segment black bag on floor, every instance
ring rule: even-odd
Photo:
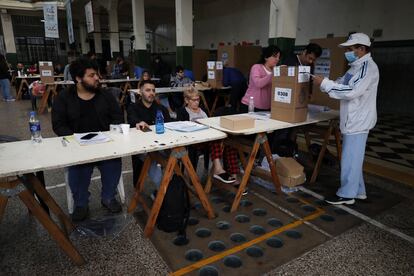
[[[178,231],[178,235],[184,235],[185,237],[185,232],[187,225],[190,213],[190,204],[189,200],[187,187],[182,177],[174,174],[173,178],[170,182],[161,207],[157,220],[157,225],[160,230],[167,232],[173,232]]]

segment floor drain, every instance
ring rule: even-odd
[[[312,212],[316,211],[316,208],[312,206],[308,205],[303,205],[302,208],[304,210],[307,212]]]
[[[257,246],[252,246],[248,248],[247,248],[246,252],[248,256],[256,258],[261,257],[264,255],[262,248],[261,248]]]
[[[243,234],[239,233],[234,233],[230,235],[230,240],[236,243],[246,242],[245,241],[247,240],[245,236]]]
[[[238,214],[235,218],[237,222],[242,223],[246,223],[250,222],[250,218],[248,216],[241,214],[239,216]]]
[[[344,210],[336,207],[335,206],[334,211],[335,213],[339,215],[346,215],[349,213]]]
[[[191,225],[189,226],[193,225],[197,225],[199,222],[199,220],[198,219],[194,217],[190,217],[188,221],[188,225]]]
[[[280,227],[284,224],[279,220],[274,218],[269,218],[271,219],[268,219],[267,223],[271,226],[276,227]]]
[[[238,267],[242,266],[242,262],[240,258],[234,255],[230,255],[224,258],[224,265],[228,267],[234,268],[238,268]]]
[[[200,228],[195,231],[197,232],[195,232],[198,237],[203,238],[211,236],[211,231],[207,228]]]
[[[314,202],[320,206],[328,206],[329,205],[326,201],[322,200],[317,200]]]
[[[213,251],[216,252],[220,252],[226,249],[226,248],[225,244],[221,241],[212,241],[208,244],[208,248]]]
[[[197,210],[201,208],[202,208],[202,206],[200,202],[195,202],[193,206],[193,208]]]
[[[211,202],[215,203],[213,204],[218,204],[223,202],[225,201],[221,198],[216,196],[212,196],[214,197],[211,197]]]
[[[323,214],[320,218],[325,221],[330,222],[336,221],[335,220],[335,218],[334,217],[329,215]]]
[[[290,203],[296,203],[300,201],[296,198],[291,197],[287,197],[286,200],[287,201]]]
[[[281,248],[283,246],[283,242],[280,238],[274,237],[270,238],[266,241],[266,243],[267,245],[274,248]]]
[[[201,276],[218,276],[219,274],[217,269],[213,266],[206,266],[202,268],[199,271],[198,275]]]
[[[246,199],[244,199],[240,201],[240,206],[244,207],[248,207],[254,204],[250,201]]]
[[[221,230],[225,230],[229,229],[231,225],[230,224],[229,222],[225,221],[218,221],[216,224],[217,228]]]
[[[203,255],[201,251],[197,249],[189,249],[185,254],[185,258],[190,261],[195,262],[201,260],[203,257]]]
[[[251,212],[256,216],[265,216],[267,215],[267,211],[265,209],[258,208],[256,209],[255,209]]]
[[[231,206],[227,205],[225,206],[224,206],[222,210],[227,213],[229,213],[231,209]]]
[[[296,239],[300,239],[302,236],[303,235],[299,232],[295,230],[289,230],[285,232],[286,235],[291,238]]]
[[[250,232],[256,235],[261,235],[266,233],[266,231],[262,226],[256,225],[254,225],[249,228],[249,230]]]
[[[189,242],[188,238],[187,238],[183,236],[177,236],[173,241],[174,245],[179,246],[183,246],[188,244]]]

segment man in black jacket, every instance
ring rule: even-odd
[[[98,69],[94,63],[89,60],[82,58],[71,63],[69,70],[73,80],[75,81],[75,86],[71,86],[60,93],[54,102],[52,112],[52,124],[54,132],[59,136],[71,135],[75,133],[80,133],[104,131],[109,131],[109,124],[119,124],[123,122],[123,115],[120,108],[113,95],[100,87]],[[113,213],[118,213],[123,209],[115,197],[116,190],[121,174],[121,158],[114,159],[73,166],[68,167],[68,180],[72,193],[74,201],[75,209],[72,215],[72,220],[77,221],[81,221],[87,218],[89,211],[88,205],[89,197],[88,186],[89,188],[92,173],[95,166],[99,168],[101,174],[102,184],[101,202],[103,206]]]
[[[136,101],[135,103],[129,105],[127,111],[127,118],[128,122],[132,128],[136,128],[139,130],[145,131],[149,130],[149,126],[155,124],[157,110],[161,110],[163,114],[165,123],[171,121],[168,110],[163,105],[159,104],[155,101],[155,83],[150,80],[145,80],[140,83],[140,87],[141,99]],[[143,163],[139,155],[132,156],[133,176],[134,186],[138,179]]]

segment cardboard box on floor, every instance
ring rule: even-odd
[[[341,76],[345,74],[348,69],[348,64],[344,56],[345,48],[338,47],[338,45],[346,41],[348,37],[337,37],[333,38],[313,39],[309,42],[316,43],[323,48],[323,52],[321,56],[315,61],[314,75],[323,75],[327,77],[332,80],[335,80]],[[328,96],[327,93],[321,92],[318,86],[314,85],[312,91],[310,103],[314,104],[327,106],[333,109],[339,109],[339,100],[333,99]]]
[[[49,83],[53,83],[54,81],[54,72],[53,63],[50,61],[39,61],[39,70],[41,82],[44,84]]]
[[[207,61],[207,82],[212,88],[216,88],[218,89],[222,87],[223,85],[223,63],[220,61]]]
[[[276,159],[276,170],[280,181],[282,185],[289,187],[293,187],[304,183],[306,178],[304,171],[304,167],[301,165],[294,159],[290,157],[283,157]]]
[[[278,66],[274,68],[272,83],[272,93],[271,114],[271,118],[274,119],[293,123],[305,121],[307,118],[307,109],[309,94],[309,80],[310,66]]]
[[[193,49],[192,56],[192,69],[195,80],[199,81],[203,80],[203,78],[207,73],[206,63],[210,58],[210,54],[209,50],[201,49]]]
[[[259,61],[263,49],[259,46],[253,46],[231,45],[224,45],[218,47],[217,52],[217,59],[223,62],[224,66],[229,67],[236,68],[240,70],[244,76],[248,76],[251,67]]]
[[[220,117],[220,126],[227,129],[234,130],[240,130],[252,128],[255,126],[255,120],[252,118],[247,116],[239,115],[231,115],[229,116],[224,116]]]

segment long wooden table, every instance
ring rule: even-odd
[[[145,235],[150,236],[153,231],[157,216],[171,177],[178,159],[182,160],[190,176],[193,185],[205,210],[210,218],[214,217],[214,213],[188,157],[184,146],[226,138],[227,134],[211,128],[191,133],[186,133],[167,130],[163,135],[156,135],[155,131],[146,133],[131,128],[129,135],[112,132],[104,132],[113,140],[106,143],[82,146],[74,140],[73,136],[68,137],[69,143],[64,143],[60,137],[49,138],[43,139],[42,143],[33,144],[30,140],[0,144],[0,204],[0,223],[9,197],[18,196],[49,233],[61,248],[72,260],[75,264],[80,265],[86,262],[69,240],[68,235],[75,227],[35,176],[35,172],[59,168],[127,156],[135,154],[154,153],[161,150],[172,149],[169,157],[159,192],[156,198],[145,229]],[[144,164],[144,168],[141,173],[139,184],[127,211],[132,212],[137,205],[146,173],[145,168],[151,160],[147,159]],[[36,192],[60,221],[62,229],[50,218],[34,197],[32,191]]]
[[[30,80],[35,81],[33,80],[38,80],[41,78],[39,74],[35,74],[37,75],[18,76],[17,75],[16,80],[19,79],[21,80],[19,87],[17,91],[16,100],[21,100],[23,89],[25,87],[29,88],[29,84],[28,80]],[[57,79],[63,79],[63,75],[55,75],[54,78]]]
[[[314,124],[325,121],[329,121],[330,126],[326,131],[325,138],[331,134],[336,125],[336,120],[339,116],[339,111],[329,111],[331,112],[309,113],[306,121],[298,123],[289,123],[271,119],[261,120],[256,119],[254,128],[235,131],[224,128],[220,126],[220,117],[212,117],[198,120],[197,122],[227,133],[229,137],[226,141],[229,145],[238,149],[240,154],[239,155],[244,166],[244,172],[241,183],[238,189],[230,211],[232,212],[236,211],[240,202],[242,194],[246,187],[253,169],[255,158],[260,147],[262,147],[270,167],[271,179],[276,189],[280,194],[281,190],[281,186],[277,175],[276,170],[268,140],[266,134],[278,130],[295,127]],[[241,143],[237,136],[246,136],[248,135],[256,135],[253,145],[246,147],[244,141]],[[327,144],[324,144],[318,158],[318,161],[314,169],[315,179],[319,170]],[[211,178],[210,176],[205,188],[205,192],[209,193],[211,188]],[[249,157],[246,161],[243,153],[248,153]],[[249,114],[238,114],[241,115],[249,116]],[[328,143],[326,138],[324,143]]]

